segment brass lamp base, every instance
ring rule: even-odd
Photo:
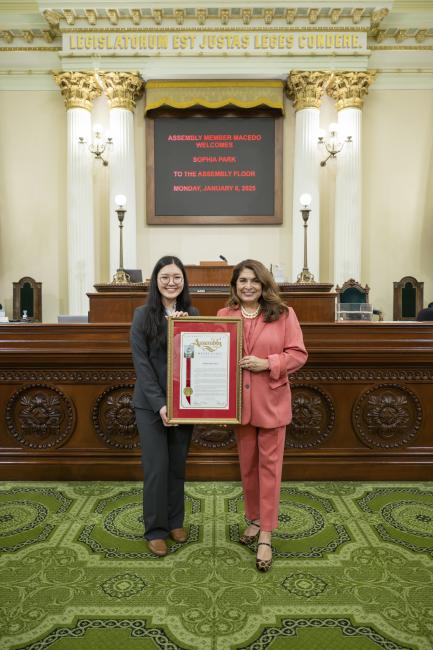
[[[303,269],[301,273],[298,275],[297,279],[297,283],[308,284],[315,284],[316,282],[314,278],[314,275],[307,269]]]
[[[119,285],[120,284],[130,284],[130,276],[123,270],[125,269],[118,269],[116,273],[114,274],[113,279],[111,284]]]

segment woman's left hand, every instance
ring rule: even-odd
[[[176,311],[169,315],[172,317],[178,318],[179,317],[187,317],[189,316],[188,312],[180,311]]]
[[[262,372],[269,369],[269,363],[268,359],[261,358],[251,355],[242,358],[240,362],[240,367],[249,371],[259,373],[257,372]]]

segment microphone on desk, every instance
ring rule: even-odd
[[[221,260],[227,263],[228,263],[228,262],[227,258],[220,254],[219,257]]]

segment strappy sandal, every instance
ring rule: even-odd
[[[270,569],[272,565],[272,558],[268,560],[264,560],[262,559],[256,558],[256,567],[258,571],[263,572],[268,572]],[[257,549],[260,545],[264,545],[270,547],[272,550],[272,545],[268,543],[264,542],[259,542],[257,545]]]
[[[255,521],[250,521],[249,523],[248,521],[248,526],[253,526],[257,527],[257,532],[253,535],[246,535],[245,533],[239,537],[239,543],[243,544],[248,546],[249,545],[256,540],[260,532],[260,524]]]

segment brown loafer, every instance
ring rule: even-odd
[[[188,537],[187,531],[183,528],[177,528],[170,531],[170,535],[173,540],[178,543],[184,543],[187,541]]]
[[[149,550],[154,554],[158,556],[165,556],[167,553],[167,545],[165,539],[153,539],[147,541]]]

